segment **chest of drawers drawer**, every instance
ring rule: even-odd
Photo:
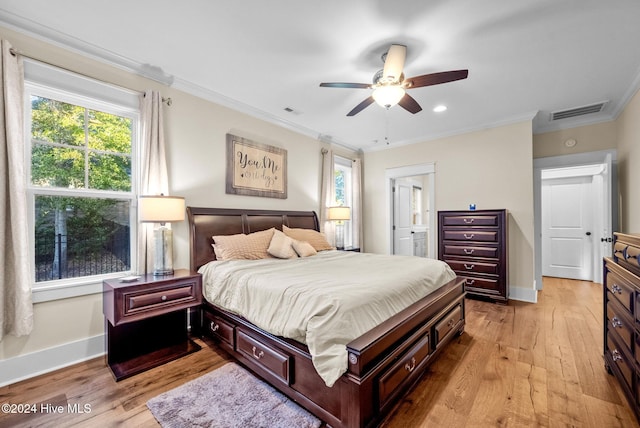
[[[634,326],[631,320],[630,315],[626,309],[621,308],[615,301],[609,300],[606,308],[607,330],[619,336],[619,341],[630,350],[634,349]]]
[[[606,279],[606,286],[610,293],[630,314],[634,313],[633,306],[634,308],[634,287],[630,284],[618,274],[613,272],[608,272]]]
[[[473,260],[458,260],[449,258],[445,258],[444,261],[457,273],[467,274],[472,273],[486,274],[495,275],[499,274],[499,262],[492,262]]]
[[[447,229],[443,231],[444,235],[444,240],[449,241],[460,241],[471,242],[475,241],[480,242],[490,242],[494,243],[498,242],[498,231],[494,230],[469,230]]]
[[[498,252],[499,250],[497,246],[492,246],[460,245],[444,243],[444,256],[452,256],[489,258],[498,258]]]

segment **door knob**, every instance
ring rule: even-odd
[[[586,235],[589,236],[591,235],[591,232],[586,232]]]

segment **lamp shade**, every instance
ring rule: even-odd
[[[328,220],[340,221],[343,220],[350,220],[350,207],[340,206],[328,207]]]
[[[140,196],[139,203],[139,218],[141,222],[158,223],[162,223],[183,221],[185,216],[185,202],[183,197],[156,195],[151,196]]]

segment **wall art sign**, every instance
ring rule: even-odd
[[[226,138],[227,148],[226,193],[231,194],[245,195],[287,199],[287,151],[281,148],[256,142],[227,133]]]

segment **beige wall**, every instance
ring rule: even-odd
[[[320,142],[316,140],[145,79],[110,67],[29,38],[9,30],[0,28],[0,38],[9,40],[16,49],[29,55],[65,68],[138,91],[157,89],[166,97],[172,97],[172,106],[165,109],[165,121],[167,152],[171,194],[185,196],[187,205],[244,208],[318,210],[320,166]],[[101,335],[105,332],[101,293],[85,296],[34,304],[34,330],[28,337],[6,336],[0,343],[0,361],[6,359]],[[286,149],[288,157],[288,196],[286,200],[232,195],[225,194],[225,136],[227,132]],[[174,226],[174,268],[189,267],[188,226],[184,222]]]
[[[387,253],[389,248],[388,213],[386,206],[385,169],[427,163],[435,163],[435,207],[431,207],[433,213],[439,210],[467,210],[470,203],[476,203],[478,209],[508,209],[510,214],[509,228],[510,286],[533,290],[533,197],[532,134],[531,121],[516,124],[380,151],[365,153],[364,162],[364,202],[366,215],[364,225],[365,249],[372,252]]]
[[[617,125],[614,121],[610,121],[591,125],[533,135],[533,158],[539,158],[573,154],[605,150],[615,149],[617,141]],[[576,141],[575,147],[568,147],[564,144],[568,139],[572,139]]]
[[[616,122],[618,135],[618,165],[620,200],[621,225],[620,230],[626,233],[640,233],[640,140],[640,92],[636,92],[635,96],[630,101]]]

